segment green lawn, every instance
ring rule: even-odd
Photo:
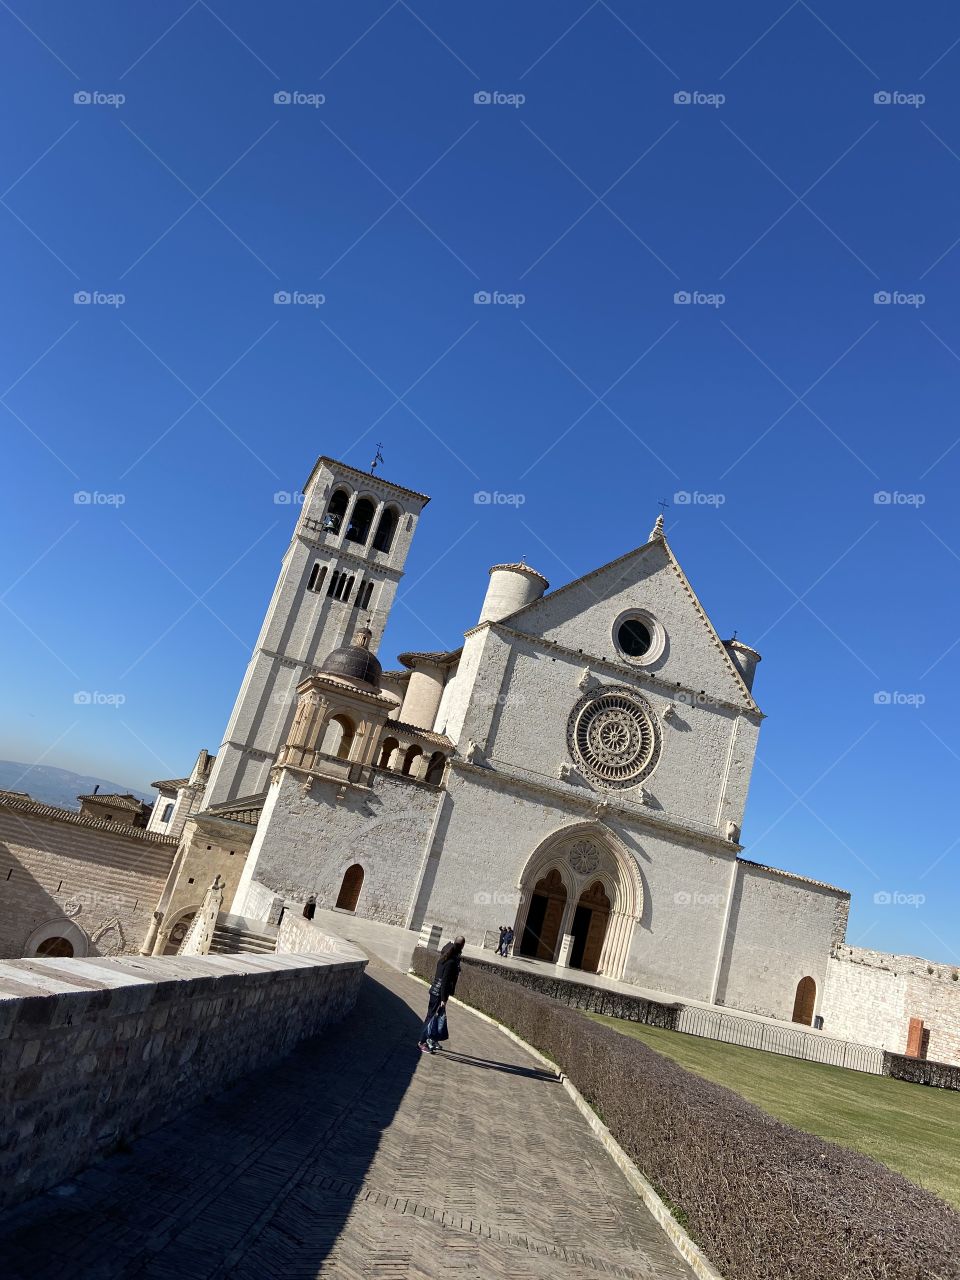
[[[810,1133],[859,1151],[882,1162],[960,1209],[960,1094],[749,1049],[594,1014],[586,1015],[628,1036],[632,1036],[699,1075],[730,1088],[774,1116]]]

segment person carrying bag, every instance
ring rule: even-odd
[[[447,1026],[446,1002],[454,993],[461,966],[461,954],[466,941],[461,935],[446,944],[440,953],[433,982],[429,990],[429,1001],[427,1015],[418,1044],[419,1051],[435,1053],[442,1042],[450,1037]]]

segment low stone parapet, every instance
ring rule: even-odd
[[[0,1112],[5,1120],[0,1135],[0,1207],[5,1207],[53,1185],[137,1135],[158,1126],[205,1095],[219,1091],[243,1075],[285,1056],[301,1041],[343,1018],[355,1004],[367,957],[358,948],[330,938],[331,950],[311,949],[311,954],[21,960],[0,962]]]

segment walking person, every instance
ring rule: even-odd
[[[515,937],[515,932],[512,926],[508,925],[505,932],[502,945],[502,954],[504,958],[508,958],[510,949]]]
[[[505,937],[507,933],[507,926],[499,926],[499,939],[495,954],[504,955]]]
[[[444,946],[440,953],[433,982],[429,990],[429,1001],[427,1015],[417,1047],[423,1052],[435,1053],[439,1047],[439,1041],[448,1038],[449,1034],[446,1027],[446,1002],[454,993],[461,966],[461,956],[465,941],[464,937],[459,936]]]
[[[302,912],[303,917],[309,920],[313,920],[315,915],[317,898],[315,894],[310,894],[307,899]]]

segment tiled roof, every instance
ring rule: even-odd
[[[366,482],[367,486],[372,487],[379,484],[423,500],[425,504],[430,501],[429,496],[397,484],[388,480],[380,474],[365,472],[323,454],[318,459],[304,488],[308,488],[315,472],[320,464],[326,464],[350,474],[359,481]]]
[[[427,660],[440,665],[446,665],[451,663],[461,655],[462,648],[450,651],[410,651],[399,654],[397,660],[406,667],[413,667],[418,660]]]
[[[455,744],[447,736],[399,721],[388,718],[385,723],[385,728],[394,730],[401,733],[413,735],[441,746],[452,748]]]
[[[194,816],[208,815],[212,817],[238,822],[253,826],[257,826],[267,795],[267,791],[257,794],[213,805]]]
[[[148,806],[129,793],[98,793],[79,795],[78,800],[85,802],[101,803],[111,808],[138,812],[143,808]]]
[[[740,863],[781,876],[839,893],[849,897],[850,892],[829,883],[820,881],[795,873],[742,858],[737,858]]]
[[[176,838],[167,836],[138,827],[127,825],[119,825],[113,822],[45,804],[39,801],[11,798],[9,794],[0,792],[0,808],[22,814],[51,819],[110,833],[119,838],[127,838],[165,847],[175,848],[178,842]]]
[[[161,791],[167,790],[172,791],[177,791],[189,784],[190,778],[178,778],[176,779],[154,781],[150,784],[152,788]]]

